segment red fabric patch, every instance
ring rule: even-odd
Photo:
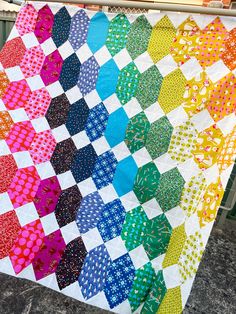
[[[0,61],[5,69],[19,65],[23,58],[26,48],[21,38],[19,37],[18,37],[11,40],[7,41],[0,52]]]
[[[10,110],[19,108],[24,107],[28,100],[31,94],[31,91],[26,81],[24,80],[19,80],[21,81],[12,82],[9,84],[2,98],[2,100],[4,103],[7,109],[11,109]]]
[[[15,175],[17,170],[17,166],[15,161],[12,155],[6,155],[4,156],[0,156],[0,193],[2,193],[6,192],[10,185]]]

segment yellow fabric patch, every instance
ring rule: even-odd
[[[180,286],[178,286],[174,288],[168,289],[162,302],[158,310],[157,314],[178,314],[182,313],[182,308],[181,293]]]

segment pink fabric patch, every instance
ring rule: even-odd
[[[2,98],[2,100],[4,103],[7,109],[15,109],[23,107],[27,103],[29,96],[30,98],[31,91],[26,81],[25,80],[21,80],[19,81],[11,82],[8,86]]]
[[[35,46],[26,51],[26,52],[20,64],[21,69],[26,79],[27,78],[33,76],[34,76],[40,73],[45,57],[42,48],[39,46]]]
[[[42,225],[39,219],[26,225],[21,228],[12,248],[9,255],[15,272],[17,274],[21,272],[25,268],[32,263],[32,261],[37,253],[40,249],[43,243],[44,233]]]
[[[40,74],[43,81],[46,86],[55,82],[58,80],[59,80],[60,74],[62,68],[63,62],[63,60],[61,56],[58,51],[59,50],[56,50],[46,57]]]
[[[39,42],[39,43],[43,43],[46,40],[51,37],[52,30],[54,21],[54,16],[48,5],[46,5],[38,11],[38,15],[35,27],[35,34]]]
[[[30,119],[35,119],[40,117],[45,116],[46,113],[51,101],[51,97],[48,92],[45,88],[42,88],[38,90],[32,92],[28,100],[24,106],[24,108],[27,114]]]
[[[37,12],[35,8],[30,4],[27,4],[21,8],[18,14],[17,19],[15,23],[15,25],[18,31],[21,36],[34,31],[37,18]]]
[[[54,211],[60,195],[61,191],[61,190],[57,177],[55,176],[41,181],[37,192],[34,199],[34,203],[38,213],[40,217],[46,216]]]
[[[30,147],[29,152],[35,164],[43,163],[44,162],[49,161],[51,157],[54,150],[56,146],[56,141],[52,134],[51,130],[47,130],[36,134],[32,142]]]
[[[18,37],[11,40],[7,41],[0,52],[0,61],[5,69],[11,67],[13,67],[19,65],[23,57],[26,50],[26,48],[21,38],[19,37]]]
[[[10,198],[14,207],[15,208],[19,207],[32,201],[33,201],[34,198],[38,189],[40,182],[40,177],[39,177],[35,167],[31,166],[30,167],[21,169],[18,169],[14,178],[7,192],[8,192]]]
[[[63,238],[60,230],[57,230],[44,238],[44,243],[40,250],[32,262],[35,274],[37,280],[39,280],[55,272],[56,269],[62,256],[66,246],[65,242]]]
[[[21,151],[25,151],[29,150],[31,144],[34,138],[36,133],[30,121],[25,121],[23,122],[19,122],[14,124],[11,129],[6,139],[6,141],[12,153]]]

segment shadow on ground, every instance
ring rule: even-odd
[[[191,294],[189,298],[183,314],[236,314],[236,221],[227,221],[223,231],[220,230],[216,227],[214,227],[196,277]],[[89,314],[95,313],[100,314],[110,313],[85,304],[34,283],[21,279],[17,279],[4,274],[0,274],[0,313],[3,314]]]

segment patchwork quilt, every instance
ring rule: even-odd
[[[57,4],[34,3],[23,5],[8,40],[0,53],[0,271],[18,277],[26,278],[82,301],[116,313],[179,314],[184,308],[230,174],[236,153],[236,18],[169,13],[139,14],[116,14],[88,11],[77,7]]]

